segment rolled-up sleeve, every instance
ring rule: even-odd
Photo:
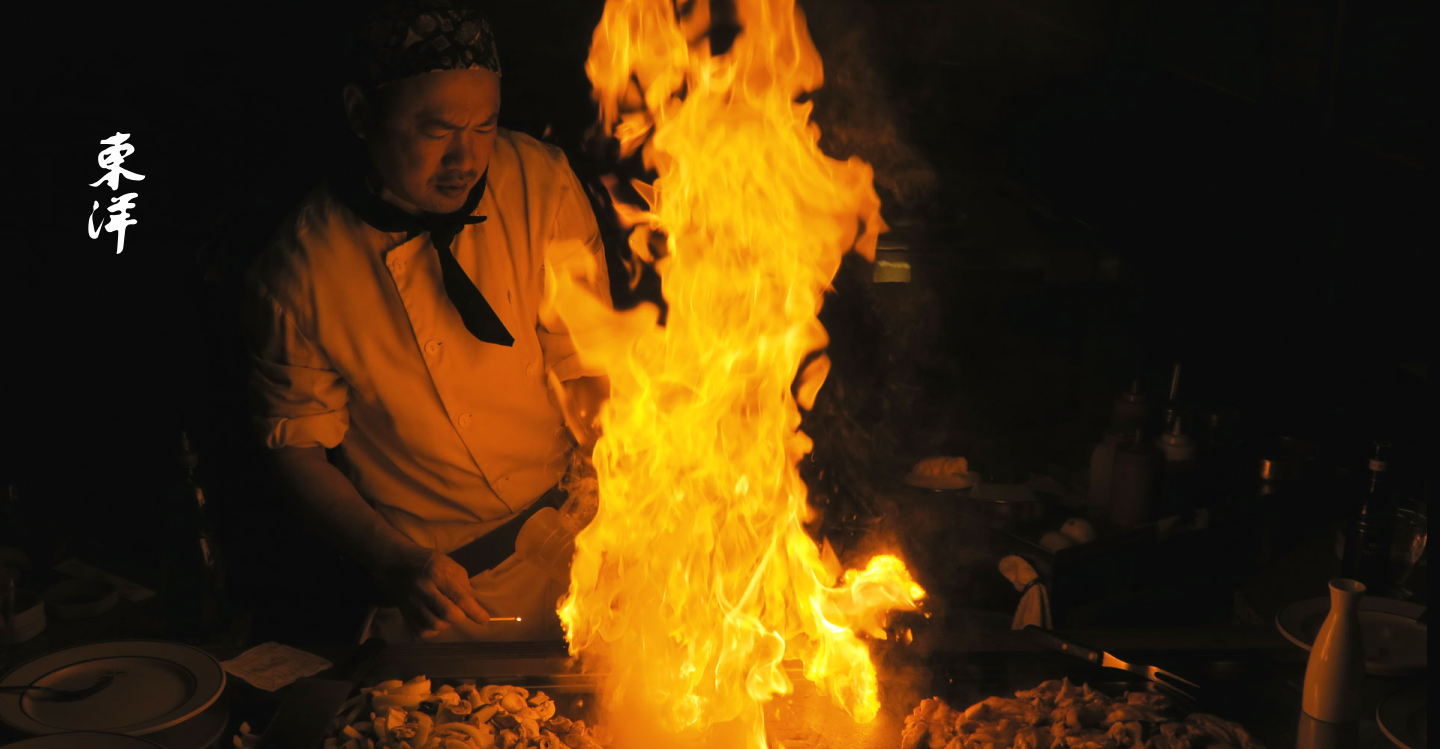
[[[252,423],[266,447],[335,447],[341,442],[348,428],[349,385],[331,366],[321,350],[300,331],[293,319],[273,297],[260,288],[247,295],[242,313],[249,362],[248,385],[251,403]]]
[[[545,262],[549,272],[570,275],[607,307],[612,306],[604,246],[594,214],[578,180],[567,167],[556,183],[560,194],[552,229],[545,250]],[[553,371],[561,381],[603,374],[603,371],[587,371],[577,354],[570,330],[578,325],[574,320],[568,326],[553,310],[542,307],[537,330],[547,369]],[[593,323],[600,326],[605,321],[597,320]]]

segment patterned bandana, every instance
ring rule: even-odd
[[[501,70],[495,41],[486,18],[476,9],[458,6],[448,0],[422,0],[408,3],[390,2],[362,29],[358,40],[359,83],[371,88],[428,72],[448,70],[485,69],[500,74]]]

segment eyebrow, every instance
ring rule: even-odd
[[[449,121],[437,116],[432,116],[422,122],[422,127],[436,126],[449,129],[461,129],[460,125]],[[478,126],[486,127],[497,124],[499,114],[498,110]]]

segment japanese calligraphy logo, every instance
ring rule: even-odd
[[[122,165],[125,159],[135,151],[135,146],[127,141],[130,134],[117,132],[114,136],[101,140],[101,144],[109,146],[100,152],[97,160],[100,167],[107,170],[106,174],[89,186],[96,187],[104,183],[113,191],[118,191],[120,178],[138,181],[143,180],[144,176],[126,169]],[[139,196],[135,191],[110,198],[111,204],[107,210],[112,216],[101,226],[97,226],[94,221],[95,212],[100,206],[99,201],[94,201],[87,228],[91,239],[98,238],[102,230],[117,234],[117,254],[123,251],[126,227],[138,223],[128,214],[134,207],[134,200]]]

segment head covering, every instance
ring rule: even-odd
[[[368,89],[429,72],[448,70],[484,69],[500,74],[501,70],[494,37],[485,16],[475,8],[458,5],[450,0],[421,0],[409,2],[386,2],[359,31],[355,49],[357,81]]]

